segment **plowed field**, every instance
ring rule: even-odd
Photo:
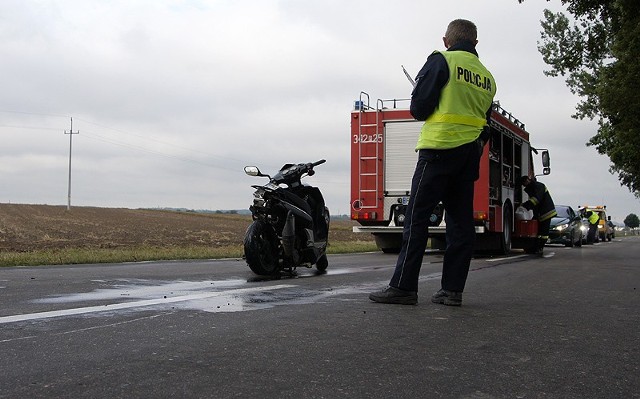
[[[251,216],[232,214],[212,214],[158,210],[86,207],[73,207],[68,212],[65,206],[10,204],[0,204],[0,251],[13,251],[20,252],[44,249],[67,248],[131,248],[143,245],[161,247],[198,246],[209,246],[218,247],[241,244],[245,230],[251,222]],[[346,219],[337,219],[331,221],[329,242],[344,241],[371,241],[370,235],[352,233],[353,222]]]

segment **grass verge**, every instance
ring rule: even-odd
[[[0,252],[0,267],[74,264],[114,263],[148,261],[171,260],[239,258],[243,255],[242,244],[233,246],[217,247],[192,246],[188,247],[152,247],[144,246],[132,248],[72,248],[41,250],[26,252]],[[377,250],[375,243],[368,241],[354,241],[352,242],[339,242],[331,243],[328,250],[328,254],[367,252]]]

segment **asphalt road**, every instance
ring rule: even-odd
[[[368,293],[387,284],[397,257],[380,253],[330,256],[328,274],[317,275],[311,270],[301,270],[297,277],[274,280],[256,279],[242,260],[0,268],[0,398],[410,398],[640,398],[639,344],[640,340],[640,237],[630,237],[580,248],[548,247],[544,259],[515,252],[507,257],[474,259],[461,308],[430,304],[429,297],[439,286],[442,257],[438,252],[426,255],[422,270],[418,306],[376,304],[367,300]]]

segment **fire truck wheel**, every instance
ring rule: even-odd
[[[377,247],[384,253],[399,253],[401,248],[402,242],[402,233],[375,233],[373,234]]]
[[[503,222],[503,231],[500,235],[500,249],[503,254],[507,254],[511,252],[512,244],[512,220],[511,207],[507,204],[504,209]]]

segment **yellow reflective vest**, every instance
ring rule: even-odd
[[[592,211],[590,216],[589,216],[588,220],[590,224],[594,224],[598,223],[598,222],[600,218],[596,211]]]
[[[439,104],[423,125],[416,149],[443,149],[454,148],[476,140],[487,123],[485,114],[491,105],[497,89],[494,79],[490,72],[484,67],[475,54],[465,51],[447,51],[439,53],[444,56],[449,68],[449,80],[441,91]]]

